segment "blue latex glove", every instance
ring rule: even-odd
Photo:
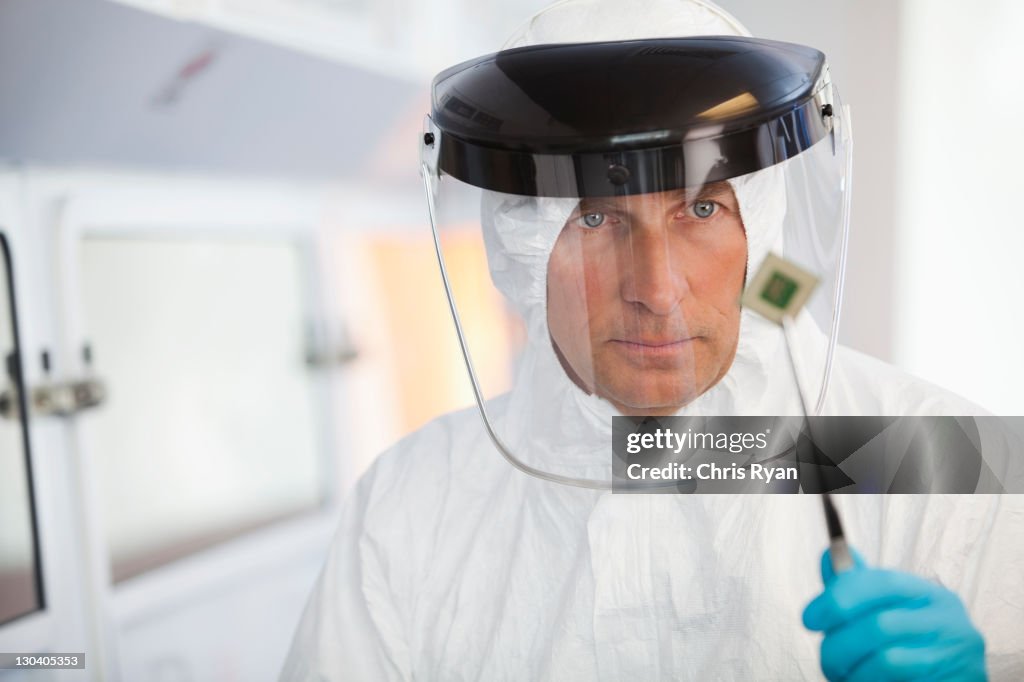
[[[853,551],[856,567],[836,575],[832,570],[830,556],[826,550],[820,564],[825,590],[806,607],[803,616],[804,625],[811,630],[825,632],[821,647],[821,666],[828,680],[885,682],[896,680],[986,680],[983,638],[971,622],[964,606],[956,594],[937,584],[908,573],[867,567],[859,554]]]

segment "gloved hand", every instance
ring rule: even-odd
[[[825,632],[821,647],[821,665],[827,680],[884,682],[895,680],[986,680],[983,638],[971,622],[964,606],[956,594],[935,583],[908,573],[867,567],[859,554],[853,551],[856,567],[837,575],[832,571],[830,556],[827,550],[820,563],[825,590],[805,607],[803,623],[810,630]]]

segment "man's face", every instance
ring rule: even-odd
[[[557,351],[567,371],[581,388],[605,398],[626,415],[670,415],[716,384],[731,367],[738,340],[741,294],[745,278],[746,238],[736,198],[727,182],[721,182],[696,190],[582,200],[561,231],[550,256],[547,281],[548,325]]]

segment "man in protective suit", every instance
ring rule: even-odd
[[[434,111],[424,141],[424,168],[435,226],[465,219],[446,199],[460,194],[480,218],[492,280],[525,325],[526,341],[510,392],[493,397],[478,383],[479,408],[446,415],[402,440],[378,459],[347,501],[335,542],[299,627],[283,676],[290,680],[440,680],[821,679],[883,679],[1024,679],[1024,505],[1012,495],[851,495],[841,500],[846,530],[860,552],[856,567],[837,576],[821,553],[824,534],[818,498],[811,495],[614,495],[607,492],[611,419],[614,415],[973,415],[981,410],[960,398],[834,343],[848,202],[849,123],[813,50],[753,39],[735,19],[705,0],[567,0],[539,13],[508,41],[505,52],[445,71],[435,81]],[[771,251],[810,265],[821,279],[820,292],[794,320],[790,340],[779,325],[738,304],[740,293]],[[695,134],[650,153],[657,125],[622,131],[617,123],[656,122],[664,109],[692,104]],[[765,92],[811,92],[773,108]],[[798,344],[796,374],[786,361],[790,341]],[[665,96],[631,96],[660,82]],[[714,35],[701,43],[658,40]],[[550,130],[570,120],[573,130]]]

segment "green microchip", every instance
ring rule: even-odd
[[[762,299],[780,309],[785,309],[795,294],[799,287],[798,282],[778,271],[774,271],[770,279],[766,285],[762,290],[760,295]]]

